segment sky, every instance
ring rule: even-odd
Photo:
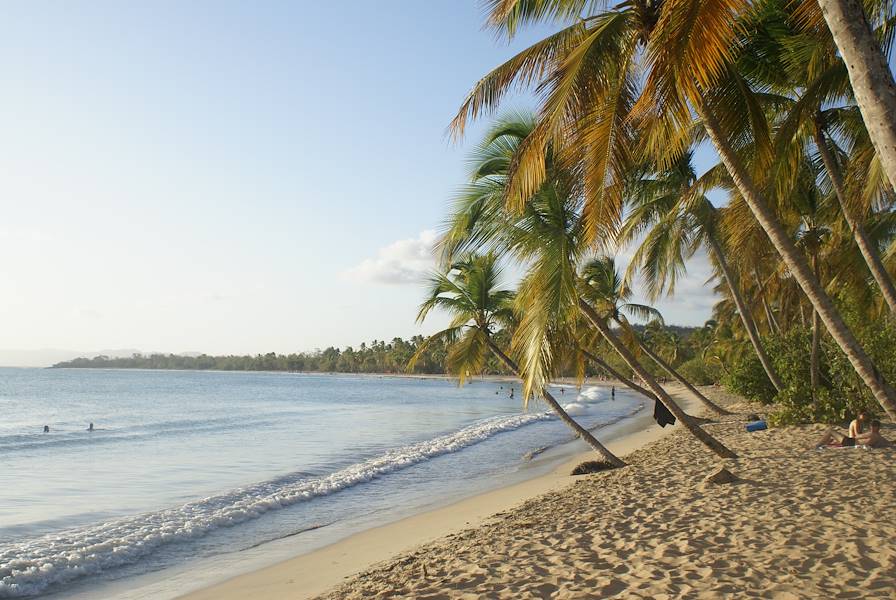
[[[119,347],[168,352],[246,353],[303,351],[434,331],[444,320],[438,317],[418,327],[413,320],[423,291],[419,281],[432,265],[430,249],[451,196],[464,179],[466,154],[488,122],[476,123],[462,144],[451,144],[445,129],[473,82],[550,29],[526,30],[509,45],[481,27],[483,13],[475,0],[351,2],[54,2],[32,0],[0,3],[0,69],[4,75],[0,131],[0,349],[62,348],[87,351]],[[705,257],[697,256],[675,299],[658,304],[670,323],[699,324],[708,318],[714,298],[704,284],[710,272]],[[512,97],[507,108],[528,108],[528,97]]]

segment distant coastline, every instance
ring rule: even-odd
[[[145,354],[136,352],[127,357],[113,357],[101,355],[88,358],[83,357],[57,362],[51,368],[153,369],[164,370],[205,370],[251,372],[256,371],[306,373],[337,373],[423,375],[446,375],[444,366],[447,349],[440,343],[427,343],[427,338],[418,335],[408,340],[396,337],[389,342],[375,340],[355,347],[350,346],[343,349],[332,347],[321,350],[285,354],[271,353],[251,355],[192,355],[155,353]],[[495,361],[485,364],[485,373],[501,375],[509,374]],[[404,371],[410,359],[419,353],[413,373]]]
[[[251,355],[225,355],[154,353],[144,354],[136,351],[130,356],[112,356],[102,355],[75,358],[54,363],[50,368],[71,368],[255,372],[326,373],[401,376],[449,376],[445,366],[449,352],[444,342],[438,339],[431,342],[426,336],[415,336],[407,340],[397,337],[388,342],[376,340],[355,347],[349,346],[342,349],[331,346],[323,350],[285,354],[270,353]],[[513,374],[492,356],[487,356],[481,375],[512,378]],[[696,327],[666,326],[683,340],[687,339]],[[510,345],[509,335],[503,330],[493,334],[499,345],[506,347]],[[571,364],[561,370],[566,377],[575,377],[577,365]],[[418,351],[420,354],[411,373],[405,369],[409,361]],[[592,376],[601,374],[587,364],[585,375]],[[622,364],[616,364],[617,369],[626,370]],[[643,330],[643,326],[635,325],[635,330]]]

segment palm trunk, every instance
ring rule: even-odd
[[[595,355],[584,349],[580,348],[581,352],[590,360],[609,372],[614,377],[622,383],[634,391],[647,397],[653,400],[657,399],[656,395],[627,378],[617,371],[604,361]]]
[[[866,18],[860,0],[819,0],[818,3],[836,45],[846,65],[852,89],[870,138],[891,185],[896,186],[896,119],[896,84],[887,62]]]
[[[813,390],[813,397],[820,384],[820,338],[821,334],[820,329],[820,318],[817,312],[813,312],[812,329],[812,341],[810,361],[810,383]]]
[[[781,381],[768,356],[763,346],[751,313],[742,296],[733,273],[731,272],[721,248],[714,236],[710,232],[707,237],[709,247],[714,255],[733,298],[743,325],[758,357],[769,379],[779,393],[783,388]]]
[[[764,284],[754,263],[753,269],[753,273],[756,284],[758,288],[759,296],[761,300],[768,324],[770,333],[775,334],[781,331],[773,312],[768,302],[764,289]]]
[[[542,389],[542,395],[545,401],[564,423],[574,431],[600,455],[605,462],[615,467],[622,467],[626,464],[611,452],[588,431],[572,418],[546,389]],[[485,339],[492,353],[509,369],[518,377],[522,378],[522,374],[517,364],[508,356],[486,335]]]
[[[659,399],[690,433],[719,456],[723,458],[737,458],[737,455],[697,425],[691,417],[687,415],[635,358],[604,321],[588,303],[580,299],[579,306],[584,315],[609,343],[628,365],[653,391]]]
[[[720,415],[728,415],[732,413],[720,407],[706,397],[681,375],[668,363],[653,351],[645,344],[638,342],[639,346],[644,352],[649,357],[665,371],[680,383],[702,402],[709,409]]]
[[[810,362],[810,384],[812,388],[813,397],[815,397],[815,392],[820,384],[820,342],[821,336],[820,325],[820,317],[817,311],[813,311],[812,324],[812,336]],[[813,256],[813,268],[815,276],[820,280],[820,273],[818,263],[818,259],[817,254]]]
[[[703,105],[698,109],[708,135],[732,179],[758,221],[781,256],[793,276],[820,316],[828,331],[849,359],[853,367],[891,419],[896,419],[896,391],[886,382],[844,321],[827,294],[809,268],[803,254],[799,251],[767,204],[747,172],[722,134],[718,123]]]
[[[891,277],[885,268],[877,250],[865,232],[859,219],[853,214],[847,203],[845,187],[842,175],[838,166],[826,143],[822,124],[819,117],[816,121],[813,133],[823,163],[831,181],[842,212],[855,239],[857,245],[873,277],[879,286],[882,295],[892,315],[896,315],[896,288]]]

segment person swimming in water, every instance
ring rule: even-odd
[[[92,432],[94,431],[94,426],[93,422],[90,422],[88,427],[87,430],[87,431]]]

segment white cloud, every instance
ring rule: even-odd
[[[395,241],[379,249],[375,257],[366,259],[357,265],[347,270],[343,275],[347,278],[392,285],[410,284],[419,283],[435,266],[434,249],[438,234],[433,230],[428,229],[423,231],[415,238],[409,238]]]
[[[713,306],[721,299],[713,290],[716,281],[709,281],[713,275],[713,269],[708,256],[702,248],[686,262],[686,272],[677,279],[674,295],[670,297],[665,296],[652,302],[647,299],[646,288],[640,274],[633,283],[633,302],[650,304],[659,309],[667,323],[681,325],[700,325],[710,318]],[[624,273],[628,266],[641,239],[640,237],[635,242],[617,250],[616,263],[620,273]]]

